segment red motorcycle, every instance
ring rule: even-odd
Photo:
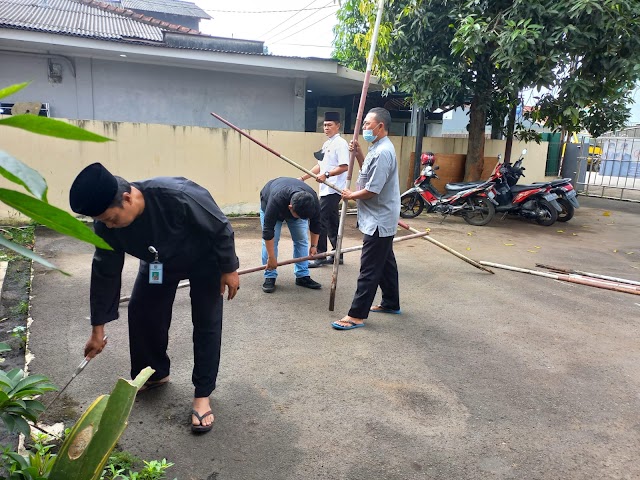
[[[560,196],[552,190],[557,189],[549,183],[544,183],[529,185],[516,185],[517,180],[522,174],[522,166],[514,172],[514,166],[507,162],[500,163],[501,156],[498,156],[498,162],[488,181],[495,183],[495,190],[496,212],[503,212],[505,216],[509,214],[516,215],[535,220],[539,225],[550,226],[558,219],[559,212],[563,210],[557,200]],[[446,185],[446,190],[452,194],[460,190],[465,190],[480,182],[470,182],[466,183],[455,183]],[[526,148],[520,157],[519,164],[526,153]]]
[[[420,177],[415,180],[414,187],[401,194],[401,207],[400,216],[404,218],[412,218],[417,216],[426,208],[429,213],[433,212],[441,214],[445,218],[449,215],[461,216],[468,224],[476,226],[486,225],[493,219],[497,203],[494,199],[496,195],[493,181],[488,181],[475,185],[470,185],[453,193],[442,195],[431,183],[431,178],[438,178],[435,172],[439,167],[434,165],[434,153],[428,152],[421,155],[421,162],[423,166]]]

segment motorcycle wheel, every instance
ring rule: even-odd
[[[401,199],[401,205],[400,216],[403,218],[413,218],[419,215],[423,211],[424,207],[424,203],[422,199],[418,193],[414,193],[405,195]]]
[[[483,226],[489,223],[493,218],[495,214],[495,207],[493,203],[486,198],[482,197],[473,197],[466,202],[474,208],[470,211],[463,211],[463,219],[469,224],[475,226]]]
[[[538,210],[542,212],[543,215],[536,218],[536,222],[540,225],[545,226],[550,226],[555,223],[558,218],[558,212],[547,200],[543,199],[538,199]]]
[[[558,213],[557,221],[562,222],[566,222],[572,219],[574,215],[575,211],[574,206],[570,202],[570,201],[565,198],[558,198],[557,201],[560,205],[562,207],[562,211]]]

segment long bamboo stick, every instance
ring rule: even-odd
[[[319,254],[290,259],[280,262],[276,265],[281,266],[297,263],[307,260],[312,260],[321,259],[336,254],[335,249],[334,251],[318,253]],[[394,238],[394,243],[427,236],[429,232],[417,232],[417,233]],[[237,271],[239,275],[265,270],[266,265],[261,265],[259,266],[253,267]],[[362,250],[363,246],[359,245],[357,246],[349,247],[343,250],[342,253],[348,253]],[[132,296],[129,295],[120,297],[119,303],[128,302]],[[178,284],[178,289],[184,288],[189,286],[189,281],[185,281]]]
[[[378,3],[376,19],[372,36],[365,75],[358,110],[354,131],[353,141],[357,142],[360,131],[365,104],[370,80],[382,15],[384,7],[384,0],[379,0]],[[334,257],[330,295],[329,310],[334,312],[337,282],[339,267],[339,259],[341,251],[344,227],[348,205],[348,201],[343,201],[341,211],[338,231],[335,249],[337,254]],[[346,182],[346,189],[350,189],[355,157],[355,151],[351,151]],[[390,126],[385,125],[386,129]]]
[[[621,278],[597,274],[578,270],[570,269],[564,269],[559,267],[555,267],[537,263],[536,264],[537,267],[545,268],[559,273],[572,274],[576,274],[599,279],[612,281],[614,282],[623,283],[640,286],[640,282]]]
[[[472,265],[477,268],[492,274],[496,273],[491,270],[484,267],[481,263],[469,258],[453,249],[430,237],[422,237],[426,240],[443,249],[466,262]],[[401,227],[414,233],[419,232],[419,230],[411,227],[403,221],[399,221],[398,224]]]
[[[534,275],[566,282],[573,283],[626,293],[637,295],[640,295],[640,290],[636,289],[636,287],[629,285],[615,284],[594,279],[589,279],[572,275],[561,274],[544,272],[528,269],[493,263],[494,262],[481,261],[480,263],[487,266]]]
[[[316,180],[319,176],[315,174],[301,165],[276,151],[262,142],[248,134],[227,120],[212,111],[210,114],[217,119],[242,135],[283,160],[314,178]],[[343,191],[333,184],[325,180],[323,183],[341,194]]]

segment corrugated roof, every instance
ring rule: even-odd
[[[137,13],[92,0],[1,0],[0,5],[0,26],[103,39],[127,41],[133,40],[163,42],[163,29],[185,33],[200,33],[195,30],[161,21]]]
[[[122,7],[134,10],[140,10],[152,12],[171,14],[204,19],[212,18],[203,10],[194,3],[177,0],[121,0]]]

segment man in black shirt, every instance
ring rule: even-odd
[[[293,252],[294,258],[298,258],[316,254],[319,235],[321,226],[320,221],[320,205],[315,191],[299,179],[284,177],[279,177],[268,182],[260,192],[261,207],[260,216],[262,227],[262,263],[267,266],[264,275],[265,280],[262,288],[265,293],[272,293],[275,289],[275,284],[277,276],[277,263],[278,245],[282,223],[286,222],[293,241]],[[310,278],[308,261],[294,263],[294,272],[296,279],[296,285],[313,289],[320,289],[321,285]],[[309,247],[308,232],[311,231],[311,244]]]
[[[215,388],[219,365],[224,291],[228,288],[228,300],[232,299],[239,288],[238,259],[235,252],[234,233],[228,221],[207,190],[185,178],[173,177],[160,177],[132,183],[113,175],[98,162],[86,167],[76,178],[70,190],[70,205],[74,212],[93,217],[95,232],[112,247],[112,251],[97,248],[93,257],[90,294],[92,334],[85,346],[85,356],[92,358],[104,349],[104,324],[117,319],[125,252],[141,260],[128,309],[131,373],[132,379],[147,365],[156,371],[141,391],[165,385],[169,380],[170,360],[167,354],[168,336],[173,304],[178,283],[181,279],[190,279],[194,352],[192,380],[195,387],[192,415],[192,430],[197,433],[211,430],[214,418],[208,398]]]

